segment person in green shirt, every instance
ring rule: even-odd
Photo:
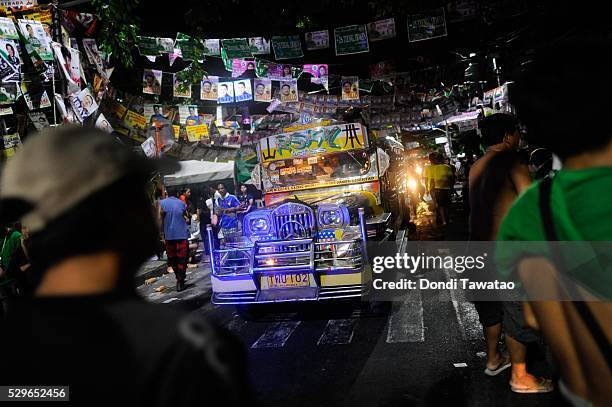
[[[582,120],[583,115],[603,113],[612,87],[612,82],[605,80],[612,68],[612,42],[608,39],[581,38],[567,40],[552,47],[538,51],[524,76],[516,82],[513,97],[519,116],[527,126],[530,141],[551,151],[561,159],[563,167],[551,180],[542,180],[528,188],[516,201],[502,222],[498,237],[502,242],[496,250],[497,269],[503,278],[519,280],[529,301],[525,308],[525,317],[528,324],[540,330],[550,347],[561,373],[560,391],[572,405],[608,405],[612,398],[610,345],[612,338],[612,258],[610,249],[589,253],[587,248],[603,246],[612,241],[612,120]],[[596,89],[589,104],[571,103],[568,97],[580,95],[585,89]],[[556,250],[547,240],[566,241]],[[572,301],[553,300],[561,298],[572,291]],[[568,280],[576,291],[568,289]],[[599,242],[596,246],[584,242]]]
[[[21,243],[22,235],[20,231],[20,226],[17,224],[12,224],[5,228],[6,233],[2,241],[2,246],[0,254],[0,265],[2,270],[0,272],[0,276],[8,269],[13,254],[17,249]],[[5,278],[8,276],[4,276]]]

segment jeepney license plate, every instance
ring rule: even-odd
[[[264,287],[267,286],[267,288],[286,288],[305,287],[310,286],[309,275],[308,273],[293,273],[291,274],[280,274],[263,276],[262,279],[265,279]]]

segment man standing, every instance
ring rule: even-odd
[[[224,240],[238,232],[238,220],[236,214],[241,208],[239,200],[233,195],[228,193],[224,184],[220,183],[217,188],[220,197],[217,201],[220,214],[221,212],[220,225],[221,230]]]
[[[427,190],[432,198],[436,212],[436,219],[439,219],[443,226],[449,222],[449,212],[451,201],[451,188],[453,188],[453,181],[454,177],[451,169],[449,165],[444,164],[440,153],[431,153],[429,157],[431,165],[426,168],[425,175],[427,180],[426,184]]]
[[[164,305],[146,302],[136,294],[134,280],[136,272],[155,251],[157,230],[147,194],[147,185],[159,162],[139,157],[99,129],[63,126],[28,139],[20,150],[5,165],[0,182],[0,223],[21,220],[30,232],[27,249],[33,270],[34,292],[32,297],[24,300],[2,328],[0,349],[11,349],[3,353],[0,383],[21,386],[52,383],[69,387],[70,406],[107,406],[115,403],[118,393],[126,404],[133,406],[193,406],[206,404],[214,392],[222,392],[226,406],[243,406],[253,403],[243,392],[246,386],[244,356],[234,338],[203,319]],[[83,233],[85,225],[96,233]],[[166,171],[177,170],[168,165]]]
[[[522,162],[518,153],[520,138],[517,119],[507,114],[499,113],[483,119],[479,124],[484,144],[487,148],[485,155],[475,162],[469,173],[470,229],[470,240],[479,241],[495,240],[504,217],[517,197],[531,182],[527,166]],[[525,327],[521,303],[514,301],[474,301],[483,328],[487,349],[487,360],[485,375],[494,376],[512,365],[511,381],[512,389],[528,389],[530,393],[548,392],[552,390],[551,381],[535,377],[526,371],[526,343],[535,342],[538,338],[535,332]],[[509,360],[500,353],[497,346],[502,330],[502,324],[505,332],[505,340],[510,356]]]
[[[161,201],[161,214],[167,255],[168,257],[168,266],[172,268],[176,277],[177,287],[177,291],[181,292],[184,288],[189,251],[189,247],[188,240],[190,236],[188,226],[186,220],[189,219],[186,204],[177,197],[181,190],[177,190],[175,195]]]

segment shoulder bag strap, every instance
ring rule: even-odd
[[[571,301],[591,334],[600,352],[606,361],[610,370],[612,370],[612,347],[601,327],[588,306],[582,301]],[[540,200],[539,205],[540,212],[547,240],[553,242],[559,240],[553,223],[551,200],[552,184],[553,178],[546,178],[539,184],[539,196]],[[562,263],[561,258],[555,247],[551,245],[552,260],[559,273],[562,273]],[[563,279],[559,279],[562,287],[566,292],[570,292],[575,299],[579,295],[576,289],[570,284],[569,286],[563,283]]]

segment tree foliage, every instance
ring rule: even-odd
[[[139,23],[136,14],[136,10],[140,0],[92,0],[92,4],[95,8],[98,16],[103,26],[100,35],[100,50],[108,54],[111,54],[115,61],[125,67],[129,68],[134,66],[134,61],[132,50],[136,43],[139,32]]]

